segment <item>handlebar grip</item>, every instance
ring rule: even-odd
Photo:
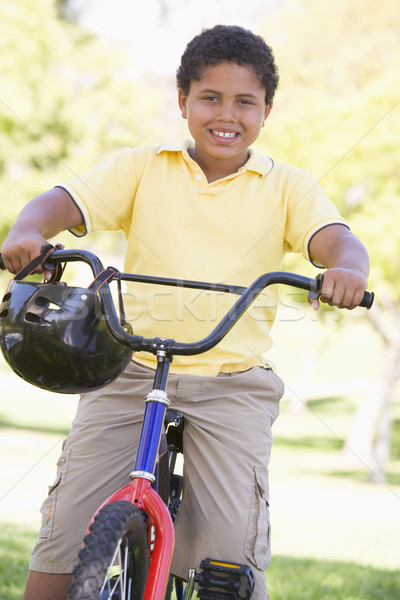
[[[374,300],[374,293],[372,292],[367,292],[367,290],[364,294],[364,296],[359,306],[362,307],[369,309],[372,307]]]
[[[366,291],[365,290],[363,298],[359,305],[361,307],[369,309],[372,307],[374,300],[374,293]],[[318,298],[321,292],[324,274],[320,273],[315,277],[316,283],[316,290],[312,290],[310,293],[310,297]]]

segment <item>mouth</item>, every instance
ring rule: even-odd
[[[219,139],[217,140],[223,142],[228,143],[234,141],[239,135],[239,133],[231,131],[228,131],[212,129],[210,131],[213,137]]]

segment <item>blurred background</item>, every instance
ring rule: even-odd
[[[243,25],[262,35],[274,51],[281,76],[273,110],[255,147],[278,161],[310,169],[369,250],[371,259],[370,289],[376,292],[375,306],[369,311],[358,309],[347,314],[333,309],[309,310],[303,294],[284,291],[273,334],[275,345],[269,356],[287,385],[280,418],[275,426],[275,443],[271,466],[271,508],[273,523],[273,558],[268,587],[274,600],[399,598],[400,488],[400,236],[399,232],[400,170],[399,134],[400,128],[400,47],[399,4],[397,0],[246,0],[1,0],[0,11],[0,245],[20,209],[33,196],[85,170],[123,146],[180,142],[188,133],[176,105],[175,72],[186,43],[203,28],[219,23]],[[5,600],[21,598],[29,553],[40,518],[38,508],[53,475],[55,461],[74,414],[77,398],[44,393],[20,381],[0,358],[0,434],[0,597]],[[79,240],[79,245],[93,248],[109,263],[121,268],[124,243],[119,235],[98,234]],[[293,256],[282,267],[308,275],[316,275],[316,269]],[[78,240],[67,233],[60,241],[76,248]],[[10,276],[0,273],[0,289],[4,291]]]

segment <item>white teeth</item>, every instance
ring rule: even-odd
[[[213,134],[223,138],[233,138],[237,135],[235,133],[229,132],[224,132],[213,130],[212,131]]]

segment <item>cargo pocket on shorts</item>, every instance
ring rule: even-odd
[[[270,562],[270,525],[269,502],[268,467],[254,467],[254,487],[249,512],[249,518],[244,550],[244,554],[257,569],[264,571],[268,566]]]
[[[68,468],[69,459],[71,450],[66,450],[61,452],[60,456],[57,462],[57,471],[55,480],[48,490],[48,495],[46,499],[43,503],[41,509],[42,518],[39,533],[39,538],[50,538],[52,534],[54,521],[55,512],[57,501],[58,487],[65,478]]]

